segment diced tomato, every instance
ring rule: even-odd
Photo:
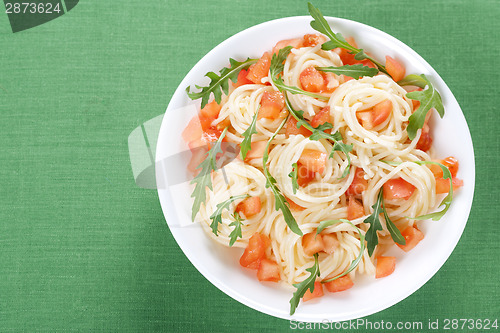
[[[431,111],[427,113],[421,132],[421,135],[418,142],[417,143],[416,148],[421,150],[423,151],[427,151],[431,148],[433,140],[430,133],[430,129],[429,122],[432,115],[432,108]]]
[[[405,229],[401,232],[401,233],[404,238],[406,242],[406,244],[405,245],[395,244],[399,247],[404,251],[407,252],[414,248],[424,237],[424,235],[421,231],[416,228],[412,226],[409,226]]]
[[[256,84],[262,84],[262,80],[263,78],[268,76],[269,68],[270,68],[271,56],[269,52],[265,52],[261,58],[257,61],[257,63],[251,65],[248,70],[247,79]]]
[[[255,233],[249,240],[249,242],[243,254],[240,259],[240,264],[244,267],[255,269],[259,268],[260,261],[265,257],[266,248],[270,245],[270,241],[267,236],[263,235],[259,233]]]
[[[205,147],[201,147],[194,149],[190,150],[192,155],[190,161],[187,168],[192,174],[197,175],[199,172],[198,166],[203,162],[206,156],[207,151],[208,153],[208,149],[205,145]]]
[[[300,211],[306,210],[305,209],[305,208],[299,205],[289,198],[286,198],[287,201],[289,205],[291,210]]]
[[[322,173],[326,167],[326,162],[327,154],[317,150],[309,149],[304,149],[298,161],[301,164],[306,167],[309,172],[315,172]]]
[[[315,46],[319,44],[324,44],[322,43],[326,42],[326,38],[324,36],[317,34],[305,34],[303,38],[303,46],[306,47],[311,47]]]
[[[302,239],[302,243],[303,249],[305,254],[311,256],[315,254],[324,250],[324,245],[321,234],[316,234],[316,232],[312,232],[312,233],[305,234]]]
[[[200,122],[203,129],[205,130],[211,127],[212,122],[217,118],[221,109],[221,106],[214,101],[213,101],[203,106],[205,107],[200,110]]]
[[[324,284],[324,285],[329,292],[339,292],[347,290],[354,286],[354,284],[349,275],[345,275],[345,276],[339,278],[335,280],[325,283]]]
[[[346,49],[340,48],[337,50],[343,64],[346,65],[352,65],[356,63],[358,61],[353,57],[356,55],[349,53]],[[353,37],[347,37],[346,40],[350,45],[357,48],[357,45]]]
[[[290,116],[286,124],[286,131],[285,133],[288,138],[291,135],[297,135],[301,134],[305,137],[308,137],[313,133],[307,129],[303,126],[299,128],[297,128],[297,121],[294,117]]]
[[[303,89],[309,92],[320,92],[326,88],[326,83],[324,78],[322,74],[315,68],[311,66],[303,70],[300,75],[299,78],[300,83]]]
[[[285,105],[285,101],[282,93],[278,91],[265,91],[262,96],[261,102],[261,106],[258,112],[258,119],[265,118],[274,119],[278,118]]]
[[[459,168],[459,164],[458,160],[454,157],[453,156],[449,156],[442,160],[441,161],[442,164],[448,168],[453,178],[454,177],[458,174],[457,173]]]
[[[280,49],[284,48],[288,46],[292,46],[294,48],[298,48],[303,47],[303,42],[305,41],[301,38],[294,38],[296,39],[292,39],[282,40],[278,42],[277,43],[274,47],[272,51],[274,53],[278,53]]]
[[[372,68],[376,68],[375,64],[370,60],[368,59],[363,59],[365,60],[355,62],[354,64],[360,64],[364,66],[366,66]]]
[[[324,252],[331,254],[339,247],[339,242],[335,234],[325,234],[321,236],[323,237],[322,238],[324,246]]]
[[[413,86],[405,86],[404,88],[407,92],[418,91],[422,91],[423,89],[419,87]],[[420,105],[420,101],[415,100],[411,100],[411,101],[413,105],[413,111],[417,110]]]
[[[315,179],[315,172],[310,172],[307,168],[307,167],[300,163],[297,163],[298,167],[297,174],[297,182],[299,186],[303,187],[305,186]]]
[[[376,269],[376,273],[375,277],[378,278],[386,277],[394,272],[396,265],[396,258],[392,256],[378,256],[377,259]]]
[[[357,117],[361,122],[362,126],[367,129],[371,129],[383,123],[389,117],[393,109],[392,102],[387,99],[377,104],[371,109],[357,112]]]
[[[440,178],[436,178],[436,194],[441,194],[450,192],[449,191],[449,179],[445,179],[442,177],[438,177]],[[463,180],[459,179],[455,177],[452,177],[452,181],[453,191],[455,191],[462,186],[463,186]]]
[[[182,136],[185,142],[189,143],[198,140],[202,137],[203,131],[198,115],[195,115],[190,121],[182,133]]]
[[[313,290],[312,294],[308,288],[301,299],[305,302],[310,300],[314,298],[322,297],[324,294],[322,284],[318,281],[314,283],[314,292]]]
[[[247,78],[248,72],[248,71],[244,69],[240,71],[238,75],[236,84],[234,86],[235,88],[239,87],[243,85],[255,83],[253,82]]]
[[[280,279],[280,271],[279,266],[275,261],[268,259],[264,258],[260,260],[260,263],[258,268],[257,275],[259,281],[265,281],[278,282]]]
[[[326,106],[317,113],[315,115],[311,121],[311,126],[315,128],[327,122],[331,122],[330,117],[330,107],[328,106]]]
[[[411,197],[416,188],[410,183],[401,178],[397,178],[395,179],[391,179],[384,183],[383,188],[383,196],[385,200],[400,199],[407,199]]]
[[[251,148],[247,153],[246,158],[245,156],[245,161],[248,161],[252,159],[258,158],[262,158],[265,151],[265,150],[267,143],[266,141],[256,141],[251,143]]]
[[[353,220],[364,216],[365,215],[363,206],[358,200],[353,197],[349,197],[348,201],[347,214],[347,219],[349,220]]]
[[[405,77],[405,69],[403,65],[402,64],[391,57],[390,56],[386,56],[386,69],[389,74],[393,79],[396,83],[397,82],[401,80]]]
[[[256,196],[254,197],[249,197],[245,199],[237,205],[236,210],[238,212],[242,213],[247,218],[249,218],[257,214],[261,211],[261,201],[260,197]]]
[[[215,127],[210,127],[202,132],[201,138],[197,140],[189,142],[188,145],[191,150],[197,148],[209,145],[212,141],[213,142],[217,141],[220,136],[222,132],[222,130],[220,130]],[[227,139],[225,138],[222,140],[224,141]]]
[[[368,188],[368,180],[364,178],[365,174],[365,173],[362,168],[355,168],[353,181],[345,193],[349,196],[353,196],[360,195]]]

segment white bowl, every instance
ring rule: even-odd
[[[356,281],[355,287],[346,292],[326,295],[320,299],[300,304],[294,315],[289,316],[289,301],[293,293],[272,283],[259,283],[253,271],[242,268],[238,261],[243,249],[227,248],[215,243],[205,234],[200,225],[191,223],[191,202],[189,184],[185,177],[189,154],[176,155],[186,147],[181,138],[182,131],[199,106],[200,101],[192,102],[185,93],[186,86],[201,85],[208,82],[204,75],[209,71],[216,71],[227,66],[229,57],[242,61],[248,57],[259,58],[263,52],[271,49],[277,41],[316,32],[310,27],[311,16],[278,19],[251,27],[229,38],[217,46],[201,59],[186,76],[172,97],[163,120],[157,144],[156,155],[157,166],[169,156],[181,156],[177,158],[170,157],[163,167],[157,167],[157,180],[168,178],[166,187],[158,189],[160,202],[167,222],[174,237],[184,253],[201,274],[222,291],[239,302],[264,313],[281,318],[312,322],[349,320],[369,315],[392,306],[410,295],[427,282],[441,267],[453,251],[465,227],[473,198],[475,171],[473,146],[467,123],[457,102],[450,90],[432,67],[412,49],[388,34],[363,24],[345,19],[326,17],[334,32],[341,32],[344,37],[353,36],[360,46],[382,62],[387,54],[404,63],[408,73],[425,74],[441,94],[446,111],[444,119],[436,119],[433,124],[434,146],[438,157],[456,156],[460,163],[459,178],[464,179],[464,186],[456,193],[450,209],[440,221],[425,221],[421,225],[426,238],[408,254],[395,247],[392,251],[397,258],[397,268],[393,274],[383,279],[364,278]]]

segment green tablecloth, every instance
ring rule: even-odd
[[[40,331],[95,330],[193,332],[288,331],[291,323],[258,312],[233,300],[208,282],[190,263],[178,247],[165,222],[155,191],[142,189],[135,185],[128,156],[127,139],[129,133],[143,122],[164,112],[172,94],[186,73],[210,49],[228,37],[255,24],[277,18],[307,14],[306,2],[302,1],[82,1],[68,13],[50,22],[22,32],[12,33],[6,14],[0,13],[0,265],[0,331]],[[472,133],[476,159],[476,181],[475,200],[465,232],[451,257],[436,275],[418,291],[395,306],[366,318],[371,321],[422,321],[426,327],[429,320],[450,318],[497,319],[500,311],[498,219],[499,189],[499,104],[500,4],[499,0],[411,1],[338,1],[314,1],[325,15],[347,18],[376,27],[400,39],[419,53],[434,67],[451,88],[462,108]]]

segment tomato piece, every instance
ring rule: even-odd
[[[360,111],[356,113],[357,118],[361,121],[362,126],[369,130],[383,123],[389,117],[392,112],[393,106],[390,100],[387,99],[375,105],[372,109]]]
[[[305,234],[302,239],[302,246],[305,254],[311,256],[312,256],[316,253],[320,252],[324,250],[324,245],[321,234],[316,234],[316,232],[312,232],[312,233]]]
[[[319,44],[324,44],[322,43],[326,42],[326,38],[324,36],[317,34],[305,34],[303,38],[303,46],[306,47],[311,47],[315,46]]]
[[[386,277],[394,272],[396,265],[396,258],[392,256],[378,256],[377,259],[376,269],[376,273],[375,277],[378,278]]]
[[[322,284],[318,281],[317,280],[314,284],[314,290],[311,294],[310,289],[307,289],[302,298],[303,301],[305,302],[310,300],[314,298],[322,297],[324,295],[323,288]]]
[[[269,52],[265,52],[262,56],[257,62],[257,63],[251,65],[248,70],[247,79],[252,82],[256,84],[262,84],[262,79],[268,76],[271,60],[271,56]]]
[[[331,122],[330,117],[330,107],[326,106],[317,113],[315,115],[311,121],[311,126],[315,128],[327,122]]]
[[[324,285],[329,292],[339,292],[347,290],[354,286],[354,284],[349,275],[345,275],[345,276],[339,278],[335,280],[325,283],[324,284]]]
[[[297,182],[299,186],[303,187],[305,186],[315,179],[315,173],[308,170],[307,167],[300,163],[297,163],[298,170],[297,171]]]
[[[401,233],[407,243],[404,245],[399,244],[395,244],[403,250],[403,251],[407,252],[414,248],[424,237],[424,235],[421,231],[416,228],[412,226],[408,226],[408,227],[401,232]]]
[[[436,178],[436,194],[441,194],[450,192],[449,191],[449,179],[445,179],[442,177],[438,177],[440,178]],[[452,177],[452,182],[453,190],[455,191],[462,186],[463,186],[463,180],[459,179],[455,177]]]
[[[355,168],[353,181],[345,193],[349,196],[353,196],[360,195],[368,188],[368,180],[364,178],[365,174],[365,173],[362,168]]]
[[[458,174],[457,173],[459,168],[459,164],[458,160],[454,157],[453,156],[449,156],[442,160],[441,159],[441,164],[442,164],[448,168],[453,178],[454,177]]]
[[[221,106],[214,101],[213,101],[203,106],[205,107],[200,110],[200,121],[201,125],[204,130],[210,128],[213,121],[218,118],[219,113],[221,109]]]
[[[313,133],[307,129],[303,126],[299,128],[297,128],[297,120],[292,116],[290,116],[286,124],[286,129],[285,133],[288,138],[291,135],[297,135],[301,134],[305,137],[308,137]]]
[[[261,101],[261,106],[258,112],[258,119],[265,118],[274,119],[278,118],[285,105],[284,97],[282,93],[278,91],[265,91],[262,96]]]
[[[317,150],[309,149],[304,149],[298,161],[301,164],[310,172],[314,173],[315,172],[322,173],[326,167],[326,162],[327,154]]]
[[[391,57],[390,56],[386,56],[386,69],[389,74],[393,79],[396,83],[397,82],[401,80],[405,77],[405,68],[402,64]]]
[[[272,50],[273,53],[278,53],[280,49],[284,48],[288,46],[292,46],[294,48],[298,48],[303,47],[303,41],[305,41],[301,38],[294,38],[296,39],[292,39],[282,40],[278,42],[277,43]]]
[[[305,209],[305,208],[299,205],[289,198],[286,198],[287,201],[289,205],[291,210],[300,211],[306,210]]]
[[[384,183],[383,188],[383,196],[385,200],[402,199],[408,200],[414,192],[416,188],[410,183],[401,178],[397,178],[395,179],[391,179]]]
[[[267,142],[265,141],[256,141],[251,143],[251,147],[247,154],[245,158],[245,162],[256,158],[262,158],[265,151],[266,145],[267,147]]]
[[[264,258],[260,260],[260,262],[257,273],[257,277],[259,281],[265,281],[278,282],[280,279],[280,271],[279,266],[275,261],[268,259]]]
[[[261,201],[260,197],[256,196],[254,197],[249,197],[245,199],[237,205],[236,210],[238,212],[243,214],[245,218],[249,218],[257,214],[261,211]]]
[[[253,82],[247,78],[248,72],[247,70],[243,69],[239,72],[236,83],[234,86],[235,88],[248,84],[252,84]]]
[[[358,61],[353,57],[356,55],[349,53],[346,49],[342,48],[338,48],[340,49],[336,49],[343,64],[346,65],[352,65],[356,63]],[[357,45],[353,37],[347,37],[346,40],[350,45],[356,48],[357,48]]]
[[[312,92],[320,92],[326,88],[325,80],[322,74],[315,68],[311,66],[312,67],[308,67],[302,71],[299,77],[300,84],[305,91]]]
[[[324,246],[324,252],[331,254],[339,247],[339,242],[336,235],[334,234],[326,234],[322,235],[322,238]]]
[[[206,157],[206,153],[208,152],[208,148],[205,146],[206,147],[201,147],[194,149],[190,150],[192,155],[187,167],[190,172],[194,175],[196,176],[200,171],[201,170],[197,167],[204,161]]]
[[[182,133],[182,138],[183,138],[185,142],[189,143],[198,140],[202,137],[203,131],[198,115],[195,115],[190,121]]]
[[[266,236],[259,233],[255,233],[249,240],[249,242],[243,254],[240,259],[241,266],[250,268],[254,269],[258,269],[260,262],[265,256],[266,250],[270,243],[270,241]]]
[[[360,64],[364,66],[366,66],[372,68],[377,68],[375,64],[370,60],[369,59],[365,59],[361,61],[357,61],[353,64]]]
[[[354,220],[358,218],[363,217],[365,214],[363,205],[356,199],[352,197],[349,197],[348,200],[347,215],[347,219],[350,220]]]

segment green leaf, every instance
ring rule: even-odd
[[[394,242],[400,244],[400,245],[404,245],[406,244],[406,240],[405,239],[402,235],[400,231],[389,218],[387,211],[385,207],[385,203],[383,199],[382,201],[382,208],[387,229],[389,230],[391,237],[394,241]],[[380,192],[382,193],[381,195],[383,198],[383,188],[381,188]]]
[[[420,75],[415,74],[411,74],[396,83],[401,86],[406,86],[408,85],[413,86],[417,86],[423,89],[427,86],[428,83],[426,79],[425,79]]]
[[[325,283],[333,281],[346,275],[355,269],[358,265],[362,258],[365,248],[365,236],[360,229],[356,227],[353,223],[345,219],[339,219],[341,220],[336,220],[324,221],[320,223],[320,227],[324,227],[320,230],[322,230],[328,226],[339,223],[347,223],[354,227],[358,233],[360,237],[360,250],[359,254],[351,263],[347,270],[340,274],[332,278],[324,280],[320,283]],[[319,231],[319,226],[318,229]]]
[[[412,218],[412,219],[421,220],[431,219],[437,221],[445,215],[449,208],[451,204],[453,197],[453,193],[452,176],[450,171],[447,167],[440,163],[432,161],[416,161],[414,162],[420,165],[427,164],[433,164],[437,165],[442,169],[443,173],[443,179],[449,179],[450,186],[449,191],[446,197],[442,201],[439,206],[440,207],[444,205],[445,207],[440,211]]]
[[[383,194],[381,189],[378,195],[376,203],[372,207],[374,211],[371,215],[364,220],[364,223],[370,224],[370,226],[366,233],[367,248],[369,256],[372,256],[373,252],[375,248],[378,244],[378,239],[377,230],[383,230],[379,217],[379,215],[382,211],[382,206]]]
[[[360,61],[365,59],[369,59],[371,61],[377,66],[378,70],[384,73],[389,75],[385,67],[380,63],[371,57],[365,54],[363,49],[359,49],[354,47],[347,42],[343,36],[339,33],[335,34],[331,29],[328,23],[323,16],[321,12],[310,3],[308,2],[309,12],[313,19],[310,24],[312,28],[330,38],[330,41],[325,42],[322,46],[322,50],[330,50],[334,49],[338,47],[348,50],[350,53],[355,55],[355,59]]]
[[[310,124],[303,118],[303,111],[298,111],[293,108],[287,96],[285,96],[285,104],[290,113],[297,121],[297,127],[303,126],[307,129],[312,132],[311,136],[308,138],[311,140],[327,139],[334,143],[329,158],[332,158],[335,151],[339,151],[343,152],[347,156],[348,164],[340,178],[346,177],[349,174],[351,163],[349,152],[353,150],[353,145],[348,145],[342,142],[343,139],[341,133],[337,131],[333,134],[331,134],[324,132],[324,129],[329,129],[333,127],[330,123],[326,123],[315,128]]]
[[[227,96],[229,87],[229,80],[232,80],[235,84],[237,81],[237,76],[242,69],[246,69],[259,60],[257,59],[248,59],[242,62],[238,62],[230,57],[230,68],[224,68],[220,71],[220,75],[213,72],[209,72],[205,75],[211,80],[208,86],[204,87],[197,86],[195,87],[202,90],[199,92],[191,92],[189,85],[186,89],[188,96],[193,100],[201,98],[201,108],[203,108],[208,102],[210,95],[213,94],[215,101],[220,105],[222,93],[223,91]]]
[[[270,144],[277,134],[282,129],[288,118],[285,118],[277,129],[267,143],[264,153],[263,158],[263,169],[264,175],[266,179],[266,188],[270,188],[275,198],[275,209],[282,211],[285,221],[292,232],[296,233],[298,235],[302,236],[303,234],[298,225],[288,206],[289,205],[287,201],[279,189],[276,185],[277,181],[270,173],[267,167],[267,163],[269,156],[269,148]]]
[[[270,68],[270,75],[272,80],[277,89],[282,92],[287,91],[293,94],[300,94],[309,96],[315,98],[327,100],[330,97],[308,92],[297,87],[291,86],[286,85],[282,79],[281,74],[284,69],[284,64],[293,46],[288,46],[279,50],[278,54],[273,54],[271,61]]]
[[[216,161],[216,157],[218,153],[222,153],[221,143],[226,133],[227,129],[226,127],[219,138],[207,153],[205,159],[201,162],[197,168],[201,168],[200,172],[191,182],[191,184],[196,184],[193,192],[190,196],[194,198],[192,209],[192,220],[194,221],[202,203],[205,203],[206,199],[206,190],[207,186],[212,191],[211,172],[217,170]]]
[[[238,212],[233,213],[233,217],[235,220],[228,226],[234,226],[234,228],[229,235],[230,239],[230,244],[228,245],[233,246],[237,238],[242,238],[242,232],[241,228],[243,224],[242,222],[243,220],[240,216]]]
[[[332,72],[338,75],[345,75],[353,78],[358,79],[365,76],[373,77],[375,75],[379,72],[376,68],[373,68],[359,64],[354,65],[347,65],[336,67],[332,66],[328,67],[316,67],[317,70],[325,72]]]
[[[240,146],[241,148],[242,159],[245,160],[246,156],[248,152],[251,148],[251,136],[258,133],[256,129],[256,123],[260,106],[259,107],[253,117],[252,121],[249,127],[243,133],[244,138]]]
[[[298,289],[293,293],[293,296],[290,300],[290,315],[293,315],[300,301],[300,300],[308,289],[312,292],[314,291],[314,285],[316,278],[320,276],[320,270],[318,258],[317,252],[314,256],[315,261],[312,267],[305,270],[311,273],[305,280],[297,284],[292,285]]]
[[[217,236],[218,234],[218,225],[223,222],[222,221],[222,213],[224,209],[230,210],[229,209],[229,208],[232,202],[239,199],[243,199],[249,196],[245,194],[244,195],[232,196],[227,200],[221,203],[217,204],[216,209],[212,215],[211,214],[210,218],[212,221],[211,225],[210,225],[213,233]]]
[[[337,219],[335,220],[328,220],[320,222],[319,226],[318,226],[316,234],[320,234],[324,229],[332,225],[334,225],[340,223],[348,223],[352,224],[349,220],[345,219]]]
[[[292,190],[295,195],[299,187],[297,179],[298,179],[298,167],[297,163],[293,163],[292,166],[293,167],[291,172],[287,175],[291,178],[292,184]]]
[[[408,137],[412,140],[415,138],[418,129],[422,128],[424,124],[426,116],[429,110],[435,108],[439,114],[441,118],[444,116],[444,108],[440,94],[434,88],[431,83],[424,74],[420,74],[421,78],[426,81],[427,90],[419,91],[415,91],[407,93],[406,96],[411,99],[420,101],[420,105],[418,109],[410,116],[409,120],[409,124],[407,128]]]

